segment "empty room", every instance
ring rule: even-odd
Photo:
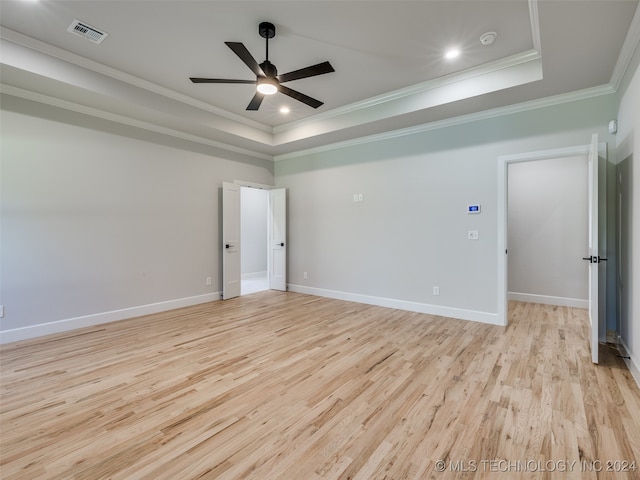
[[[0,0],[0,479],[418,479],[481,478],[640,479],[640,169],[635,152],[640,150],[640,9],[638,0],[254,1],[129,0]]]

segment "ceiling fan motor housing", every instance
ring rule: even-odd
[[[277,71],[276,66],[267,60],[265,61],[259,65],[262,70],[267,77],[276,77],[277,75]]]
[[[259,25],[259,33],[262,38],[264,38],[269,39],[274,37],[275,35],[275,27],[272,23],[268,22],[261,22]]]

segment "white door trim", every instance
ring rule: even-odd
[[[508,325],[507,258],[507,236],[508,232],[507,223],[508,164],[522,162],[580,155],[588,155],[590,146],[589,144],[575,146],[507,155],[498,156],[497,221],[498,228],[497,243],[497,259],[498,267],[497,290],[497,302],[498,324],[504,326]]]
[[[223,182],[222,191],[222,278],[223,282],[222,289],[222,297],[224,300],[241,296],[241,277],[240,256],[241,252],[240,221],[241,206],[240,197],[240,186],[229,182]]]
[[[267,190],[275,189],[276,187],[273,185],[262,184],[258,183],[240,180],[234,180],[233,183],[242,187],[254,188],[258,189]]]
[[[269,279],[269,289],[273,289],[286,291],[287,287],[286,280],[286,254],[287,250],[286,239],[286,189],[270,185],[236,179],[232,182],[223,182],[223,204],[222,208],[223,242],[222,248],[223,252],[222,273],[223,281],[223,299],[231,298],[242,295],[240,285],[241,280],[240,267],[240,253],[241,247],[240,236],[241,208],[238,194],[238,206],[234,205],[233,215],[237,216],[238,230],[238,240],[229,250],[237,254],[237,267],[233,264],[233,272],[231,272],[232,263],[228,262],[230,252],[225,248],[227,240],[225,236],[225,227],[230,219],[225,220],[225,216],[231,216],[230,212],[225,209],[225,191],[235,186],[240,192],[243,187],[265,190],[270,192],[267,212],[269,229],[265,247],[268,255],[268,268],[267,275]],[[273,243],[274,221],[272,207],[274,193],[282,192],[283,218],[279,220],[279,227],[284,230],[284,238],[277,241],[281,244],[279,251],[280,255],[276,266],[273,254],[274,247]],[[281,273],[274,282],[274,270],[277,266]],[[230,273],[233,273],[233,282],[230,286],[224,279],[231,278]],[[237,269],[237,290],[235,279]]]
[[[287,291],[286,274],[287,258],[286,209],[286,188],[273,189],[269,191],[268,224],[268,266],[269,288],[273,290]]]

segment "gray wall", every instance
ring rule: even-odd
[[[524,301],[588,308],[588,263],[581,258],[588,254],[588,182],[587,155],[562,158],[514,163],[508,165],[508,288],[511,298]]]
[[[1,185],[2,189],[1,272],[1,301],[5,308],[5,317],[0,323],[3,331],[83,317],[83,321],[71,321],[72,326],[111,320],[122,310],[125,317],[148,312],[140,307],[154,305],[161,309],[216,299],[220,290],[219,193],[222,182],[240,179],[266,184],[273,183],[273,163],[249,158],[222,159],[213,149],[168,138],[12,97],[3,97],[2,105]],[[212,284],[207,287],[205,277],[212,277]]]
[[[615,138],[607,133],[607,124],[616,114],[615,95],[607,95],[594,98],[378,141],[279,160],[275,168],[277,186],[289,188],[289,284],[295,290],[491,322],[497,315],[497,158],[502,155],[588,144],[594,132],[611,145]],[[481,215],[466,215],[466,205],[477,202],[483,206]],[[467,241],[467,230],[479,230],[479,241]],[[353,193],[363,193],[364,202],[353,202]],[[433,286],[440,286],[440,296],[433,295]]]
[[[266,274],[267,270],[267,230],[268,226],[267,219],[269,194],[267,190],[243,187],[241,190],[241,243],[242,247],[241,256],[241,273],[245,276],[258,273]]]
[[[619,264],[619,283],[621,287],[619,294],[620,309],[619,325],[620,339],[630,358],[629,366],[637,381],[640,385],[640,254],[638,250],[640,243],[640,203],[638,199],[640,188],[640,165],[638,160],[640,149],[640,66],[640,48],[635,53],[635,69],[630,69],[625,79],[625,84],[620,97],[620,107],[618,117],[617,152],[618,165],[617,173],[622,176],[621,189],[623,193],[623,203],[619,212],[619,229],[621,236],[618,241],[621,247]]]
[[[176,306],[176,300],[205,301],[220,291],[219,210],[219,183],[239,179],[265,184],[275,183],[270,163],[243,157],[6,96],[2,104],[2,239],[0,300],[7,310],[0,327],[5,330],[113,312],[138,313],[137,307],[148,305]],[[276,185],[289,188],[289,275],[291,288],[490,322],[497,312],[497,219],[496,214],[497,156],[589,143],[593,131],[611,146],[616,140],[606,132],[606,124],[618,114],[615,95],[609,95],[353,146],[300,155],[275,163]],[[482,203],[482,215],[468,216],[465,209],[468,203]],[[467,231],[473,229],[480,232],[479,241],[467,241]],[[363,193],[364,202],[353,202],[353,193]],[[211,287],[205,286],[205,276],[214,278]],[[432,287],[440,286],[440,296],[433,295]]]

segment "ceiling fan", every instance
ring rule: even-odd
[[[228,47],[249,67],[256,76],[256,80],[222,79],[190,77],[192,83],[216,83],[239,84],[255,84],[257,91],[245,110],[258,110],[265,96],[280,92],[314,108],[320,107],[324,103],[318,100],[283,85],[282,83],[329,73],[336,71],[328,61],[279,75],[275,66],[269,60],[268,39],[275,37],[275,26],[268,22],[260,22],[259,27],[259,33],[266,41],[266,60],[259,65],[244,45],[239,42],[224,42]]]

